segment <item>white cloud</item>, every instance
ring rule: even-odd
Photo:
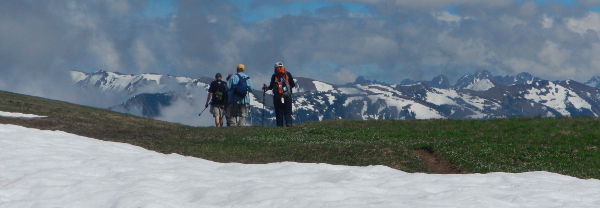
[[[438,12],[434,14],[434,18],[435,17],[439,20],[449,22],[460,22],[463,18],[457,15],[450,14],[449,12],[445,11],[441,12]]]
[[[100,63],[100,69],[110,71],[120,71],[121,69],[119,52],[112,41],[100,35],[101,36],[95,37],[90,40],[89,51],[93,54],[99,59]]]
[[[566,18],[567,26],[571,31],[578,33],[582,35],[586,33],[588,29],[589,30],[593,30],[599,32],[600,32],[600,14],[595,12],[589,12],[588,15],[582,18]]]
[[[351,71],[351,70],[345,68],[341,68],[336,72],[334,73],[335,81],[336,84],[343,84],[351,82],[354,82],[358,76]]]
[[[148,73],[157,71],[156,68],[158,61],[155,57],[154,51],[150,49],[144,41],[137,39],[139,40],[136,40],[133,47],[135,59],[136,64],[138,68],[138,73]]]
[[[571,55],[571,51],[561,48],[561,46],[560,45],[550,41],[546,41],[545,46],[540,52],[538,56],[542,64],[546,65],[552,68],[557,69],[564,66],[564,63],[569,59]]]
[[[593,43],[590,53],[592,56],[590,59],[592,60],[591,64],[592,68],[592,70],[599,71],[600,71],[600,45],[599,43],[595,43],[594,45]],[[600,75],[600,74],[596,73],[599,75]]]
[[[518,5],[511,0],[487,1],[473,0],[330,0],[339,3],[362,3],[373,12],[360,18],[341,16],[333,18],[310,14],[298,14],[276,17],[254,22],[244,22],[235,18],[238,11],[232,10],[231,1],[180,1],[171,17],[144,19],[144,1],[127,1],[103,0],[99,1],[8,1],[0,6],[0,44],[2,51],[0,71],[8,77],[28,71],[56,73],[56,70],[81,70],[87,72],[106,70],[127,73],[151,72],[193,77],[212,76],[217,72],[232,73],[236,64],[244,63],[253,79],[262,83],[270,77],[273,61],[283,61],[296,76],[320,79],[323,73],[334,74],[337,83],[350,81],[357,76],[371,75],[367,79],[396,83],[405,78],[421,78],[429,80],[435,75],[443,74],[452,79],[482,68],[492,67],[517,73],[524,72],[541,75],[557,75],[546,79],[576,78],[557,76],[580,71],[572,76],[581,77],[595,75],[600,66],[597,55],[599,40],[591,36],[593,31],[600,33],[600,14],[578,7],[563,7],[559,4],[539,4],[531,0]],[[32,70],[30,62],[44,62],[39,70]],[[10,86],[15,82],[5,78],[0,81],[0,86]],[[273,8],[281,7],[280,1],[267,0]],[[449,6],[456,6],[456,14],[443,11]],[[594,1],[579,1],[590,5]],[[212,19],[218,19],[217,23],[208,23]],[[367,64],[370,70],[362,69]]]
[[[542,24],[543,28],[548,29],[546,28],[550,28],[552,27],[554,23],[554,19],[545,14],[543,15]]]
[[[515,2],[512,0],[452,0],[331,0],[334,2],[350,2],[357,3],[380,4],[392,4],[397,6],[419,8],[445,8],[449,6],[460,4],[466,4],[486,6],[493,7],[502,7],[509,6]]]
[[[179,123],[192,126],[209,126],[214,125],[214,119],[209,111],[210,111],[210,105],[203,113],[204,105],[206,102],[205,98],[201,98],[193,101],[182,100],[184,99],[178,99],[174,101],[171,106],[165,107],[161,107],[160,111],[162,115],[154,119],[165,121]],[[202,112],[201,116],[198,115]]]

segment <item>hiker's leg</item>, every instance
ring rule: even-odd
[[[223,127],[223,120],[225,113],[224,111],[225,109],[223,105],[219,105],[218,107],[217,105],[218,112],[216,120],[217,124],[217,127]]]
[[[233,126],[237,126],[236,120],[236,116],[235,118],[233,111],[237,110],[233,108],[235,106],[231,104],[227,107],[227,126],[231,127]]]
[[[213,105],[211,105],[210,108],[210,112],[213,116],[215,120],[215,124],[218,128],[218,112],[215,110],[217,110],[215,106]]]
[[[240,114],[239,122],[238,126],[245,126],[245,119],[248,113],[247,108],[248,110],[248,105],[246,104],[244,105],[239,105],[240,109],[239,107],[239,116]]]
[[[275,97],[274,95],[274,107],[275,111],[276,121],[277,126],[283,126],[283,107],[284,109],[283,104],[281,101],[281,97]]]
[[[284,114],[286,125],[287,126],[291,127],[293,123],[292,113],[292,101],[291,97],[286,96],[284,99],[285,100],[283,114],[284,112]]]

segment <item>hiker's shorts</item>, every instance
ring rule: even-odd
[[[213,117],[224,117],[225,113],[225,110],[224,105],[211,105],[211,109],[210,110],[211,114],[213,114]]]

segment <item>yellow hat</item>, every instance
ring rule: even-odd
[[[240,71],[245,71],[245,66],[242,64],[238,64],[237,66],[237,70]]]

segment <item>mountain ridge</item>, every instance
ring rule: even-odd
[[[525,72],[512,76],[494,76],[488,71],[483,70],[473,74],[465,74],[452,87],[444,75],[435,76],[431,81],[414,81],[406,79],[399,84],[388,84],[359,77],[355,82],[342,85],[330,84],[322,81],[296,76],[297,87],[294,94],[294,115],[296,122],[331,120],[340,119],[370,120],[389,119],[487,119],[526,116],[558,117],[569,116],[587,116],[598,117],[600,113],[600,92],[595,86],[598,78],[591,78],[586,84],[571,80],[555,81],[544,80]],[[213,79],[205,77],[195,79],[187,77],[154,74],[126,75],[120,73],[100,71],[88,74],[74,71],[72,77],[78,87],[110,93],[127,94],[130,98],[122,103],[117,103],[111,109],[121,112],[153,118],[161,116],[163,108],[167,108],[172,104],[165,100],[185,101],[191,106],[205,98],[208,86]],[[265,99],[261,90],[255,90],[251,95],[251,125],[274,125],[272,99]],[[140,99],[145,96],[161,97],[164,99]],[[153,108],[144,112],[143,108]],[[266,96],[273,95],[267,91]],[[130,110],[137,108],[138,112]],[[135,96],[146,93],[144,96]]]

